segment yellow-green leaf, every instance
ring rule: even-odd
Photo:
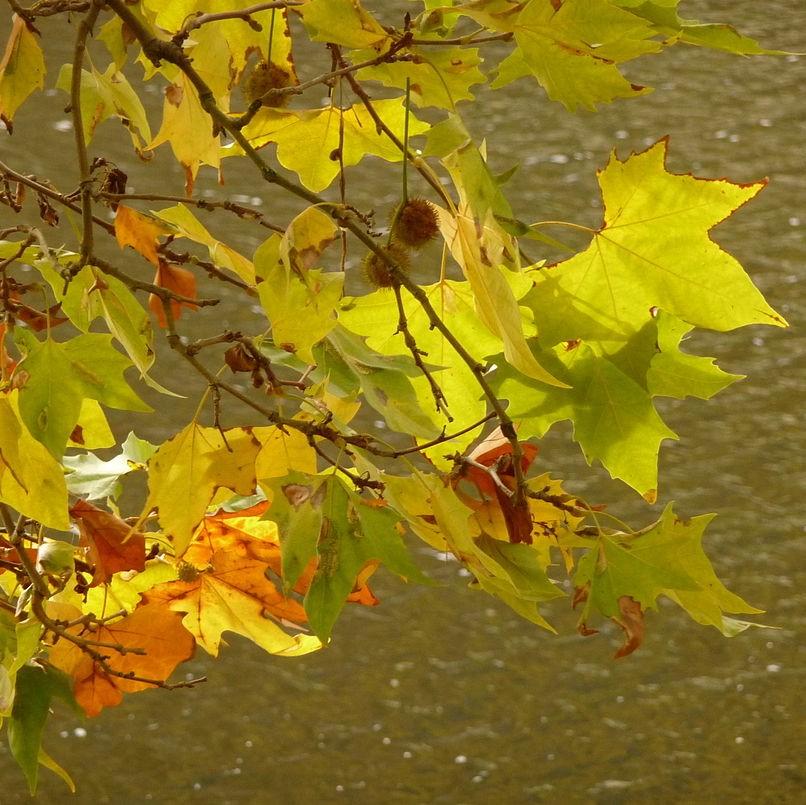
[[[36,37],[29,29],[22,18],[15,14],[12,17],[12,26],[0,67],[0,118],[11,131],[11,122],[17,110],[32,92],[44,86],[45,67],[44,56]]]

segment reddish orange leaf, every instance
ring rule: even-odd
[[[114,223],[116,239],[121,248],[131,246],[153,264],[158,267],[160,260],[157,250],[158,238],[163,235],[168,234],[172,231],[163,223],[152,217],[141,213],[120,203],[117,209]]]
[[[196,298],[196,280],[193,273],[185,269],[171,265],[160,259],[154,280],[154,284],[178,294],[190,298]],[[149,307],[155,315],[160,326],[164,328],[168,326],[163,305],[160,299],[152,294],[149,298]],[[198,309],[198,305],[188,302],[171,300],[170,304],[173,318],[178,320],[183,306],[194,310]]]
[[[143,571],[145,567],[145,538],[143,534],[135,531],[124,521],[84,500],[79,500],[70,509],[70,514],[79,527],[81,545],[88,548],[88,560],[95,568],[91,587],[109,581],[114,573],[127,570]]]
[[[119,704],[124,693],[132,693],[153,687],[155,682],[165,682],[177,665],[191,658],[196,647],[192,636],[181,624],[181,617],[158,602],[138,606],[130,615],[112,623],[100,626],[95,632],[79,635],[89,640],[117,645],[127,649],[143,649],[146,654],[122,653],[106,647],[102,650],[109,668],[118,673],[135,677],[127,678],[109,673],[80,647],[61,637],[50,653],[50,662],[73,678],[75,699],[89,717],[97,716],[103,708]],[[77,626],[69,630],[78,636],[83,627]]]
[[[17,364],[10,356],[5,347],[6,323],[0,323],[0,380],[4,381],[8,380]]]

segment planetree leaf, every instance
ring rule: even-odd
[[[212,261],[218,265],[229,270],[249,284],[254,284],[255,279],[254,267],[251,261],[223,242],[215,238],[201,223],[185,205],[177,204],[176,206],[152,212],[160,219],[172,225],[178,231],[178,236],[186,238],[207,247]]]
[[[192,299],[197,298],[196,288],[197,288],[195,275],[190,271],[179,266],[160,260],[154,279],[154,284],[180,295]],[[156,294],[149,294],[149,307],[154,314],[160,327],[167,328],[167,319],[162,301]],[[191,302],[170,299],[169,304],[174,320],[179,318],[183,308],[197,310],[198,306]]]
[[[51,702],[55,696],[75,705],[67,677],[56,668],[30,664],[21,668],[16,676],[16,692],[14,706],[8,728],[11,753],[25,775],[31,795],[36,793],[38,782],[38,768],[40,763],[49,767],[56,766],[53,770],[60,774],[74,792],[70,778],[44,752],[41,746],[44,729],[50,709]]]
[[[78,526],[80,537],[80,545],[88,549],[87,557],[90,564],[94,566],[92,586],[107,583],[116,572],[131,570],[142,572],[145,568],[145,539],[144,535],[113,514],[103,510],[84,500],[79,500],[69,508],[71,517]]]
[[[43,88],[46,69],[44,57],[36,36],[27,26],[24,20],[18,14],[13,14],[11,30],[0,65],[0,118],[11,132],[11,122],[17,110],[33,91]]]
[[[725,331],[756,322],[785,327],[785,320],[770,307],[737,261],[709,238],[709,230],[758,193],[766,182],[743,185],[670,173],[664,168],[668,142],[664,139],[647,150],[621,161],[614,155],[598,176],[605,207],[604,222],[585,251],[537,275],[535,289],[522,300],[534,310],[542,343],[547,345],[578,338],[604,340],[628,337],[644,325],[655,306],[695,326]]]
[[[70,471],[66,477],[68,488],[72,494],[92,500],[99,500],[107,498],[118,498],[122,490],[121,478],[131,472],[145,469],[147,462],[156,451],[158,447],[140,438],[130,432],[121,446],[123,452],[106,461],[99,459],[93,452],[64,457],[63,463]]]
[[[140,411],[151,411],[150,407],[137,397],[125,381],[123,373],[132,363],[113,348],[111,335],[87,333],[64,342],[57,342],[49,338],[41,342],[30,335],[19,337],[26,354],[16,371],[25,370],[26,378],[19,397],[20,415],[33,436],[40,441],[58,458],[62,456],[70,434],[78,420],[83,399],[90,398],[112,408]]]
[[[93,266],[86,266],[72,279],[63,295],[64,280],[61,274],[43,262],[38,262],[37,267],[49,282],[64,312],[78,329],[86,333],[97,318],[103,318],[110,332],[121,345],[148,384],[164,393],[169,393],[148,376],[147,372],[153,365],[155,358],[152,326],[147,312],[124,283]]]
[[[93,639],[105,643],[121,646],[125,649],[142,649],[144,654],[108,650],[107,666],[119,674],[133,676],[127,677],[109,673],[79,646],[62,637],[50,651],[49,662],[72,678],[75,701],[89,717],[97,716],[103,708],[119,705],[125,693],[132,693],[152,688],[154,684],[142,680],[166,681],[177,665],[192,658],[195,648],[195,639],[182,625],[180,616],[171,611],[160,602],[142,604],[131,613],[118,620],[101,624],[93,634]],[[80,625],[68,629],[77,635],[84,628]]]
[[[128,129],[135,149],[139,152],[152,140],[151,132],[143,105],[136,93],[124,75],[112,63],[104,73],[100,73],[93,67],[89,70],[81,70],[81,112],[82,124],[87,142],[91,140],[98,125],[111,116],[116,116],[123,121]],[[70,95],[71,90],[72,64],[63,64],[55,86]]]
[[[343,273],[326,273],[320,269],[294,270],[288,263],[290,252],[286,250],[286,258],[281,257],[282,249],[292,249],[287,240],[283,242],[277,235],[273,235],[259,247],[254,258],[257,275],[259,279],[258,292],[261,303],[272,326],[272,336],[274,343],[289,352],[297,353],[305,362],[314,363],[311,348],[329,333],[337,323],[335,312],[342,295],[344,277]]]
[[[507,270],[501,264],[504,258],[504,244],[496,231],[486,226],[479,226],[475,220],[461,210],[454,218],[440,213],[440,227],[447,244],[469,282],[473,292],[479,317],[490,331],[502,339],[506,361],[528,376],[548,384],[561,387],[565,385],[539,364],[526,342],[521,313],[518,302],[505,274]]]
[[[379,562],[407,581],[425,582],[425,578],[412,562],[398,531],[399,515],[382,501],[366,499],[350,491],[333,474],[324,478],[296,474],[263,487],[273,502],[266,516],[278,523],[282,544],[283,576],[287,585],[296,584],[312,559],[316,559],[315,570],[305,597],[304,605],[312,630],[324,643],[329,639],[333,626],[346,601],[360,586],[367,570],[374,570]]]
[[[271,142],[277,144],[277,158],[283,166],[297,173],[301,182],[309,189],[318,192],[328,187],[339,173],[339,160],[333,156],[339,145],[340,118],[343,119],[343,137],[342,160],[345,166],[355,165],[366,156],[372,155],[395,163],[402,159],[401,152],[376,125],[364,106],[358,104],[343,110],[332,106],[302,111],[285,111],[263,108],[243,131],[254,147],[259,148]],[[402,142],[404,134],[405,109],[402,99],[373,101],[373,107],[383,121]],[[410,114],[409,133],[411,137],[424,133],[430,127]],[[233,145],[224,150],[231,155],[239,152]]]
[[[473,85],[484,83],[486,78],[479,68],[481,61],[478,48],[448,47],[412,47],[406,50],[412,58],[406,61],[387,62],[362,69],[356,76],[362,80],[377,80],[385,86],[406,89],[407,78],[410,82],[411,101],[421,107],[433,106],[444,109],[453,109],[458,101],[475,99],[470,89]],[[371,58],[370,52],[354,54],[355,62]]]
[[[165,235],[172,234],[172,229],[156,219],[152,216],[141,213],[123,204],[119,204],[115,213],[115,234],[118,243],[122,249],[127,245],[131,246],[155,266],[159,266],[160,258],[157,250],[158,244],[158,238]]]
[[[429,364],[444,367],[435,377],[447,399],[449,409],[454,419],[451,427],[460,430],[485,416],[487,406],[481,397],[475,376],[472,371],[456,354],[439,330],[431,328],[428,318],[419,304],[413,297],[403,294],[403,303],[410,331]],[[451,331],[481,363],[484,357],[501,351],[502,342],[480,322],[469,282],[444,281],[422,288],[442,320],[450,322]],[[387,290],[379,290],[358,298],[344,298],[339,315],[339,322],[350,331],[366,337],[368,346],[383,354],[398,355],[405,350],[402,338],[397,332],[398,312],[394,295]],[[446,467],[450,464],[443,457],[446,452],[462,449],[476,437],[472,432],[435,448],[428,453],[429,458],[440,466]],[[421,401],[432,399],[427,379],[420,376],[410,378]]]
[[[19,512],[51,528],[66,530],[69,526],[67,511],[67,491],[62,467],[41,443],[32,436],[20,418],[18,409],[17,390],[0,394],[0,500]]]
[[[82,401],[77,423],[73,429],[68,440],[67,447],[78,447],[90,450],[110,447],[116,444],[116,439],[112,433],[102,407],[97,401],[85,397]]]
[[[602,534],[595,545],[580,559],[574,581],[577,588],[577,600],[585,603],[579,623],[585,628],[593,612],[621,621],[627,635],[627,641],[619,656],[623,656],[636,647],[635,633],[638,628],[639,614],[656,607],[657,598],[662,595],[669,597],[685,609],[698,622],[715,626],[727,635],[734,634],[733,619],[725,619],[725,613],[756,613],[760,612],[732,593],[720,582],[702,549],[702,534],[715,515],[703,515],[687,521],[677,517],[669,503],[658,522],[636,534]],[[626,598],[635,603],[639,609],[630,605]]]
[[[269,653],[285,656],[298,656],[321,648],[319,640],[301,632],[307,620],[302,604],[276,587],[267,574],[281,575],[280,549],[276,523],[260,519],[260,514],[242,516],[223,515],[207,517],[185,555],[178,580],[155,586],[146,593],[146,601],[160,602],[174,611],[185,613],[184,622],[202,648],[214,656],[218,655],[224,631],[234,632],[250,639]],[[265,512],[266,503],[251,511]],[[281,624],[294,632],[284,631]]]
[[[187,195],[191,195],[197,173],[202,164],[218,168],[220,164],[220,146],[219,137],[213,134],[209,116],[202,106],[195,88],[184,73],[178,72],[173,83],[166,88],[162,123],[161,128],[147,147],[153,149],[166,142],[170,143],[175,157],[185,169],[185,187]]]
[[[607,357],[598,355],[584,342],[569,349],[558,347],[552,352],[543,353],[544,362],[555,368],[555,374],[565,379],[570,388],[557,389],[520,379],[504,366],[499,367],[491,382],[497,393],[511,401],[509,414],[520,423],[520,434],[524,437],[541,437],[556,422],[569,419],[574,423],[574,439],[580,444],[587,461],[600,460],[613,477],[622,479],[652,502],[657,495],[657,460],[660,444],[663,440],[676,438],[675,433],[665,425],[653,406],[649,392]]]
[[[709,399],[727,386],[745,376],[727,373],[714,364],[714,358],[692,355],[680,350],[680,342],[692,328],[684,322],[660,310],[657,316],[657,352],[652,358],[646,374],[647,389],[651,395],[674,397],[680,399],[691,396],[703,399]]]
[[[171,542],[177,559],[181,557],[189,545],[195,529],[202,519],[215,491],[222,486],[240,495],[251,495],[255,489],[255,462],[261,445],[248,428],[234,428],[222,432],[215,428],[201,427],[193,421],[177,435],[163,444],[148,462],[149,495],[145,505],[144,516],[153,508],[157,508],[160,525]]]
[[[426,441],[439,435],[440,429],[432,417],[427,414],[422,403],[409,378],[419,371],[414,363],[399,356],[387,356],[370,349],[361,338],[342,327],[337,327],[328,336],[326,342],[317,352],[317,363],[321,371],[339,378],[339,383],[347,393],[360,388],[367,403],[384,416],[389,427],[395,431],[409,433]]]
[[[389,39],[388,35],[372,15],[367,12],[357,0],[310,0],[299,9],[312,41],[333,42],[353,48],[373,47],[380,52]]]

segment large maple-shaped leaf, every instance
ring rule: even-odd
[[[255,463],[261,445],[249,429],[235,428],[223,432],[215,428],[204,427],[192,422],[176,436],[162,445],[148,463],[149,494],[145,507],[146,513],[153,508],[157,509],[160,524],[172,542],[176,556],[181,557],[190,543],[195,528],[201,521],[216,489],[223,487],[241,495],[251,495],[255,489]]]
[[[19,330],[16,334],[26,355],[16,370],[25,372],[25,381],[20,391],[19,402],[21,416],[33,436],[47,447],[55,457],[61,459],[71,432],[78,421],[83,399],[90,398],[112,408],[149,412],[153,410],[134,393],[125,380],[123,373],[132,363],[112,346],[112,336],[92,333],[83,334],[64,342],[57,342],[49,338],[42,342]]]
[[[318,193],[328,187],[339,172],[339,160],[333,156],[340,143],[340,126],[343,119],[342,161],[345,166],[355,165],[366,156],[373,155],[392,162],[401,161],[401,152],[386,135],[378,130],[376,124],[363,105],[359,104],[343,110],[330,106],[320,109],[297,111],[261,110],[244,130],[252,145],[258,148],[270,142],[277,144],[277,158],[283,166],[296,172],[304,186]],[[401,99],[374,101],[373,106],[382,121],[403,141],[406,112]],[[428,124],[409,115],[409,136],[415,136],[429,130]],[[240,153],[233,145],[223,153]]]
[[[585,602],[580,622],[584,630],[593,611],[621,622],[627,634],[627,643],[617,656],[623,656],[639,646],[634,640],[636,625],[647,609],[655,608],[658,597],[664,595],[679,603],[696,622],[715,626],[728,637],[753,624],[728,617],[724,613],[740,613],[755,614],[761,612],[727,589],[718,578],[702,548],[702,534],[715,515],[703,515],[686,521],[677,517],[669,503],[658,522],[636,535],[621,533],[601,536],[579,562],[574,581],[577,588],[577,599]],[[631,600],[639,609],[629,605],[627,599]]]
[[[70,509],[71,518],[78,524],[80,536],[80,544],[88,549],[87,557],[94,570],[92,582],[93,586],[109,581],[114,573],[129,570],[135,570],[141,572],[145,569],[145,536],[113,514],[99,508],[84,500],[78,500]]]
[[[159,602],[139,606],[130,614],[116,621],[101,625],[92,635],[93,640],[130,649],[140,649],[146,653],[119,652],[109,649],[107,663],[110,668],[124,676],[110,674],[96,661],[75,644],[62,637],[50,652],[49,662],[73,678],[75,700],[89,717],[98,715],[104,707],[114,706],[122,702],[123,694],[149,689],[154,685],[140,679],[165,682],[178,664],[191,658],[195,649],[195,639],[182,625],[180,616]],[[69,630],[77,635],[84,628],[80,625]],[[126,678],[127,673],[142,679]]]
[[[723,180],[709,180],[669,173],[665,166],[667,143],[665,139],[645,151],[621,161],[614,155],[598,176],[605,208],[604,222],[585,251],[539,274],[535,289],[523,300],[533,308],[544,345],[577,338],[611,340],[627,337],[645,324],[653,308],[660,308],[695,326],[725,331],[756,322],[785,327],[785,321],[767,303],[738,262],[709,238],[709,231],[764,188],[765,182],[742,185]]]

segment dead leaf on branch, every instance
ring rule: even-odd
[[[176,294],[193,299],[197,298],[196,279],[193,273],[186,269],[170,264],[163,260],[159,260],[157,271],[154,280],[154,284]],[[168,327],[163,304],[160,298],[155,294],[150,294],[149,299],[149,306],[156,317],[159,325],[164,328]],[[179,319],[183,307],[196,311],[199,307],[191,302],[172,300],[169,302],[174,320]]]

